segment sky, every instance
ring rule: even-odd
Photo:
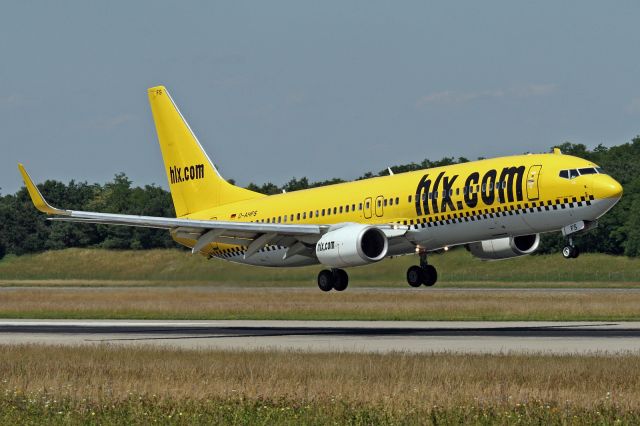
[[[450,156],[473,158],[548,151],[554,145],[569,141],[589,146],[624,144],[640,133],[640,2],[550,1],[526,2],[502,1],[413,2],[365,1],[103,1],[13,1],[4,3],[0,21],[0,194],[15,193],[22,185],[16,164],[23,161],[36,183],[49,179],[106,183],[122,171],[136,184],[168,187],[145,89],[164,84],[222,175],[244,185],[250,182],[283,184],[293,177],[321,180],[336,177],[350,179],[394,165]]]

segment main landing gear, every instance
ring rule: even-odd
[[[568,239],[568,243],[562,250],[562,254],[565,259],[569,259],[576,258],[578,257],[580,253],[578,247],[573,244],[573,240],[570,236]]]
[[[414,265],[408,268],[407,273],[407,281],[410,286],[414,287],[418,287],[422,285],[429,286],[433,286],[436,282],[438,277],[436,268],[434,266],[427,263],[426,253],[420,253],[420,266]]]
[[[347,288],[349,279],[347,273],[342,269],[337,269],[335,268],[330,270],[323,270],[319,272],[317,281],[319,287],[322,291],[327,292],[333,289],[337,291],[343,291]]]

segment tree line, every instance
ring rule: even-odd
[[[68,247],[99,247],[113,249],[143,249],[177,247],[166,230],[74,223],[47,220],[45,215],[34,209],[25,187],[13,194],[0,196],[0,258],[9,253],[18,255]],[[624,191],[622,199],[610,212],[600,219],[598,227],[576,238],[582,252],[599,252],[636,257],[640,256],[640,135],[628,143],[608,148],[602,145],[590,150],[584,145],[567,142],[559,146],[563,153],[573,155],[593,161],[622,184]],[[123,173],[115,175],[113,181],[103,184],[71,181],[67,184],[53,180],[48,180],[38,186],[46,198],[53,204],[67,209],[154,216],[174,217],[175,213],[169,191],[155,185],[135,187]],[[345,182],[339,178],[315,182],[303,177],[292,179],[280,186],[270,182],[261,185],[250,183],[248,189],[266,194],[274,194]],[[437,161],[426,159],[421,162],[392,166],[391,170],[396,173],[467,162],[466,158],[446,157]],[[565,243],[560,233],[543,235],[540,253],[558,252]],[[385,169],[376,173],[368,172],[357,179],[388,175],[389,171]]]

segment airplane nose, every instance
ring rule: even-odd
[[[592,183],[593,187],[593,192],[596,199],[616,199],[616,201],[621,198],[623,192],[623,188],[616,180],[611,177],[607,175],[596,175]]]

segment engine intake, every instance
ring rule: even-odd
[[[357,224],[350,224],[334,230],[330,231],[323,235],[316,245],[316,254],[319,261],[323,264],[334,268],[357,266],[373,263],[381,260],[386,256],[388,249],[388,241],[386,236],[383,231],[373,226]]]
[[[539,234],[533,234],[514,237],[507,237],[477,242],[468,244],[467,248],[474,256],[484,260],[495,260],[511,258],[530,254],[536,251],[540,242]]]

